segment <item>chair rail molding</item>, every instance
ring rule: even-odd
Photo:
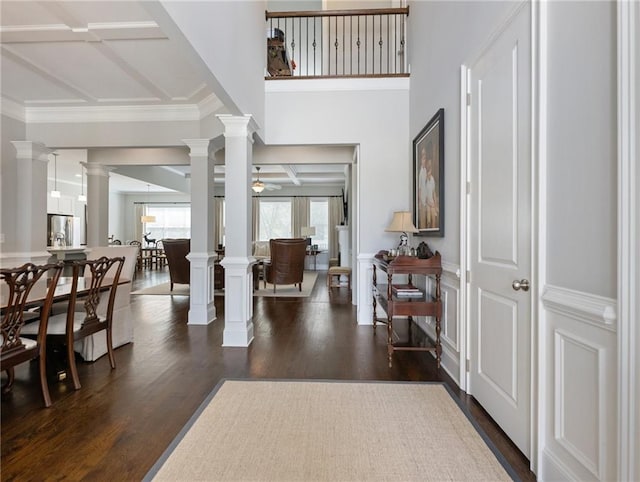
[[[551,285],[545,285],[543,292],[542,299],[544,307],[548,310],[610,331],[615,332],[616,330],[617,312],[617,304],[615,299],[605,297]]]

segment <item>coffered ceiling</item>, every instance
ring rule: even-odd
[[[190,65],[183,45],[166,35],[144,5],[150,1],[11,1],[1,0],[0,5],[0,93],[3,112],[22,112],[71,107],[197,106],[200,111],[222,107],[221,103],[201,77],[199,66]],[[263,181],[284,186],[339,185],[344,182],[344,167],[336,164],[315,167],[308,159],[304,166],[270,164],[261,171]],[[118,166],[111,180],[112,190],[122,192],[147,192],[147,181],[139,175],[140,170]],[[60,154],[58,178],[77,184],[78,162],[68,151]],[[189,165],[163,168],[175,171],[175,176],[189,177]],[[216,182],[223,182],[225,166],[216,166]]]
[[[199,77],[195,68],[187,62],[174,41],[166,36],[144,8],[142,2],[116,1],[91,2],[73,1],[1,1],[0,58],[2,73],[1,94],[4,100],[12,101],[24,107],[67,106],[182,104],[197,104],[213,94]]]

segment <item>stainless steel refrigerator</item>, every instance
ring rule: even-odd
[[[73,246],[74,240],[74,217],[70,215],[48,214],[47,241],[47,247],[68,247]]]

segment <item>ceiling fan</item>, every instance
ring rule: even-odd
[[[261,181],[259,175],[260,171],[260,167],[256,165],[256,170],[258,174],[257,176],[257,180],[252,182],[251,188],[254,192],[259,193],[266,189],[269,190],[278,190],[282,187],[279,185],[269,183],[265,183]]]

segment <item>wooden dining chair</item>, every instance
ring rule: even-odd
[[[40,382],[45,406],[49,407],[51,402],[46,375],[46,333],[49,315],[57,283],[63,267],[63,262],[57,264],[37,265],[28,263],[18,268],[0,270],[0,279],[6,283],[7,292],[2,301],[3,308],[0,332],[0,338],[2,342],[0,349],[0,371],[7,371],[8,382],[2,387],[2,395],[7,394],[11,389],[15,380],[14,367],[19,364],[38,358]],[[39,282],[44,295],[44,302],[40,311],[38,326],[35,340],[21,337],[27,316],[26,306],[33,288]],[[48,273],[51,279],[46,280]]]
[[[150,258],[144,259],[145,254],[143,251],[141,242],[136,240],[133,240],[128,242],[129,245],[136,246],[138,247],[137,268],[137,269],[142,270],[142,268],[146,266],[149,259]]]
[[[107,348],[110,365],[113,370],[116,366],[113,348],[112,329],[113,311],[117,288],[125,257],[116,257],[112,258],[102,257],[94,260],[73,261],[73,277],[68,308],[66,313],[50,316],[47,331],[47,340],[52,342],[66,345],[67,360],[75,390],[81,388],[76,365],[74,349],[74,342],[103,330],[106,332]],[[101,296],[106,294],[109,289],[105,313],[99,313],[105,305],[100,303]],[[33,323],[25,326],[25,334],[34,332],[35,328]],[[84,279],[84,287],[80,287],[80,279]]]

